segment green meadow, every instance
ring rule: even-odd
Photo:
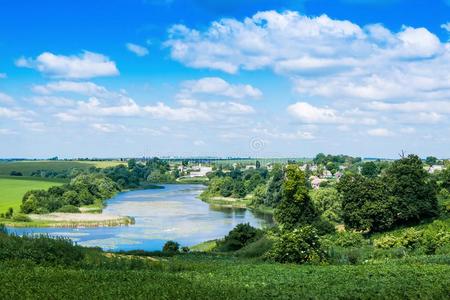
[[[59,172],[75,168],[79,169],[86,170],[92,167],[102,168],[111,167],[118,165],[123,164],[123,162],[110,160],[112,161],[49,161],[43,160],[41,161],[22,161],[6,162],[0,163],[0,175],[10,175],[11,171],[21,172],[25,176],[30,176],[33,171],[40,170],[51,170],[57,172]]]
[[[47,189],[52,186],[61,185],[62,183],[53,181],[41,180],[22,178],[6,178],[2,177],[4,178],[0,178],[0,213],[5,212],[9,207],[13,207],[14,211],[19,211],[22,200],[22,196],[29,190],[42,189]]]

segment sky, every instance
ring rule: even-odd
[[[368,157],[396,158],[401,151],[422,156],[450,157],[450,11],[450,0],[280,0],[216,1],[210,0],[42,1],[0,0],[0,158],[22,157],[44,158],[172,156],[261,157],[310,157],[320,152]]]

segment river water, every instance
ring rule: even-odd
[[[97,246],[107,250],[131,250],[140,249],[149,251],[160,250],[166,241],[171,240],[177,241],[182,246],[191,246],[209,240],[223,237],[239,223],[249,223],[253,226],[259,228],[270,225],[272,221],[271,215],[258,214],[246,209],[217,207],[203,202],[197,198],[204,188],[200,185],[164,185],[164,189],[158,189],[140,190],[121,193],[107,201],[107,206],[103,213],[118,215],[131,216],[135,218],[135,224],[127,226],[86,228],[10,228],[9,231],[18,234],[46,234],[50,236],[60,236],[67,237],[84,246]]]

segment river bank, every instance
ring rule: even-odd
[[[258,206],[252,205],[253,202],[251,197],[241,198],[226,197],[218,196],[211,196],[207,194],[202,193],[199,197],[202,201],[211,205],[219,207],[237,208],[248,209],[257,212],[257,213],[272,214],[274,213],[274,209],[272,207],[262,206]]]

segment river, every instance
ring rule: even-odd
[[[95,246],[114,251],[139,249],[150,251],[161,250],[165,242],[169,240],[177,241],[182,246],[191,246],[209,240],[223,237],[239,223],[249,223],[253,226],[259,228],[272,224],[272,219],[270,215],[258,214],[246,209],[217,207],[203,202],[198,198],[204,187],[199,185],[170,184],[172,185],[164,185],[164,189],[154,189],[130,191],[121,193],[107,201],[107,206],[102,213],[135,217],[135,225],[112,227],[78,228],[10,228],[9,231],[18,234],[46,234],[50,236],[57,236],[68,237],[80,245],[87,246]]]

